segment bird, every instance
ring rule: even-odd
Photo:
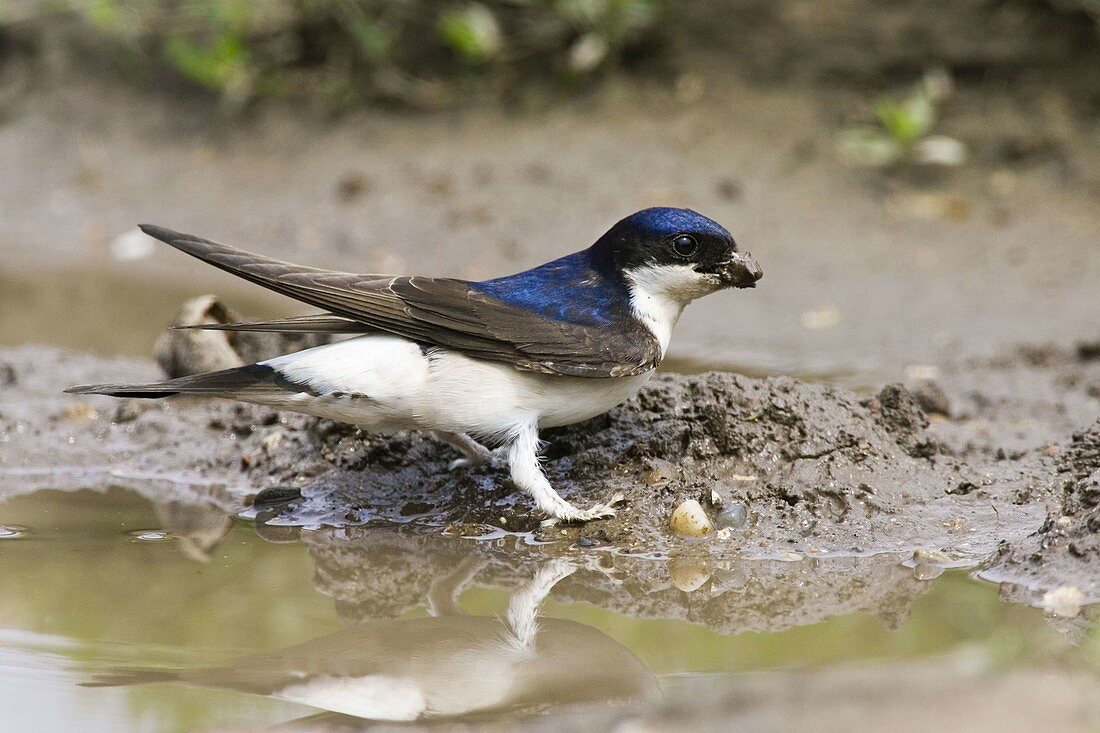
[[[433,277],[356,274],[291,264],[155,225],[140,225],[144,233],[215,267],[324,311],[274,320],[194,326],[234,331],[346,334],[341,340],[244,366],[149,383],[80,385],[66,392],[134,398],[160,398],[183,393],[228,398],[353,424],[367,432],[428,431],[460,452],[451,469],[481,465],[498,458],[506,461],[513,484],[532,499],[549,522],[584,522],[613,516],[623,496],[584,509],[566,500],[552,486],[539,464],[540,430],[584,421],[610,410],[637,393],[665,357],[674,328],[686,306],[695,299],[728,288],[753,288],[764,273],[750,253],[740,251],[730,232],[715,221],[688,208],[645,208],[618,221],[589,247],[517,274],[480,281]]]

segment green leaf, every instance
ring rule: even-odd
[[[202,46],[181,35],[170,35],[164,40],[163,51],[166,59],[186,78],[200,85],[220,91],[225,90],[235,78],[244,72],[247,64],[247,52],[243,40],[237,37],[226,35],[218,38],[208,46]]]
[[[482,63],[496,57],[500,52],[503,46],[500,28],[494,15],[486,6],[476,3],[472,3],[464,8],[448,11],[440,15],[438,22],[438,29],[442,39],[460,58],[470,63]]]

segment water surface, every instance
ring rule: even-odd
[[[1100,722],[1100,639],[1087,614],[1060,619],[1012,602],[1013,590],[975,580],[965,571],[906,567],[903,554],[873,557],[704,563],[685,556],[658,561],[619,557],[606,549],[533,546],[512,534],[487,542],[417,532],[414,527],[318,528],[256,525],[199,502],[155,503],[129,490],[37,491],[0,502],[0,589],[0,688],[5,689],[6,730],[167,731],[269,726],[278,723],[364,725],[370,720],[464,720],[499,726],[555,711],[577,728],[608,726],[616,718],[673,710],[704,728],[749,730],[843,719],[854,708],[878,711],[847,729],[872,729],[870,721],[897,718],[903,730],[915,711],[947,715],[975,730],[1002,717],[1001,731],[1021,729],[1044,716],[1057,730],[1086,730]]]

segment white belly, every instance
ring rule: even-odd
[[[554,427],[582,421],[603,413],[632,396],[648,380],[650,373],[632,377],[596,379],[558,376],[518,370],[510,365],[474,360],[452,352],[443,352],[434,361],[429,384],[425,391],[426,400],[436,407],[434,420],[438,422],[456,418],[464,424],[502,424],[488,432],[503,432],[518,422],[536,418],[539,427]]]
[[[441,349],[424,354],[416,344],[395,336],[368,335],[308,350],[264,362],[294,381],[307,383],[321,395],[291,394],[259,400],[274,406],[355,424],[370,430],[426,429],[470,433],[481,437],[503,436],[518,426],[535,420],[541,428],[575,423],[599,415],[629,398],[647,381],[651,373],[631,377],[598,379],[556,376],[518,370],[510,365],[471,359],[461,354]]]

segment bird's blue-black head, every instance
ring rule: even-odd
[[[642,210],[619,221],[592,246],[592,253],[604,266],[623,272],[659,267],[688,267],[700,274],[717,277],[720,285],[751,288],[762,275],[759,265],[746,253],[738,253],[735,240],[726,229],[711,219],[689,209],[656,207]]]
[[[515,306],[522,307],[558,320],[591,325],[609,325],[631,314],[631,283],[635,274],[648,268],[650,280],[660,281],[663,273],[680,290],[688,289],[693,297],[727,287],[752,287],[761,274],[759,267],[748,253],[739,253],[730,233],[714,221],[691,210],[670,208],[650,208],[635,213],[618,222],[591,247],[518,274],[471,284],[472,289]]]

